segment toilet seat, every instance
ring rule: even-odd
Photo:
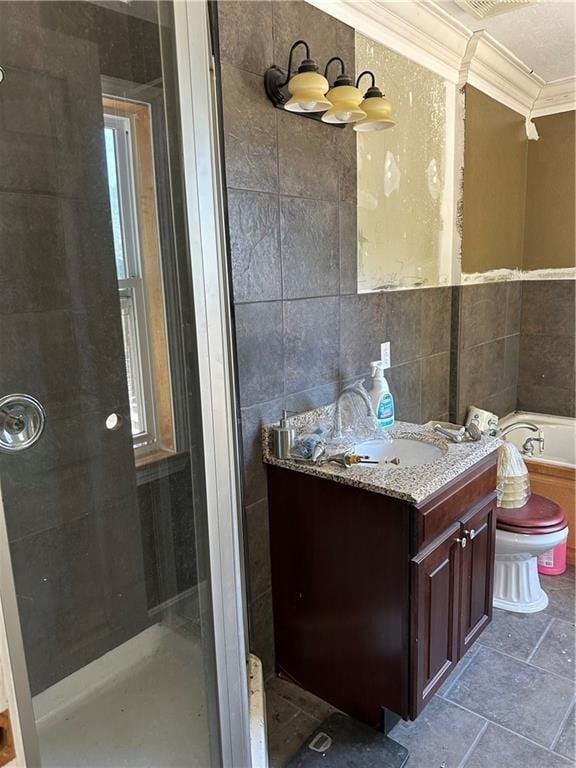
[[[567,525],[567,519],[563,510],[556,502],[537,494],[532,494],[526,504],[518,508],[497,508],[497,529],[523,535],[542,535],[548,533],[552,533],[563,530]]]

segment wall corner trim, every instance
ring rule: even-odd
[[[484,31],[474,33],[442,8],[441,3],[430,0],[409,0],[403,2],[385,0],[306,0],[311,4],[352,27],[362,34],[427,68],[451,82],[461,86],[467,83],[527,118],[532,118],[574,109],[576,105],[576,78],[567,78],[548,83],[488,33]],[[474,45],[468,45],[474,37]]]

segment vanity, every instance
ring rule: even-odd
[[[264,459],[267,464],[276,658],[279,673],[359,720],[387,731],[397,718],[415,719],[491,620],[496,510],[496,439],[484,438],[478,443],[454,445],[421,426],[397,423],[391,435],[398,441],[412,440],[437,447],[439,457],[410,466],[388,464],[345,468],[329,464],[320,467],[272,457],[269,428],[264,428]],[[299,417],[299,432],[330,414],[324,408]]]

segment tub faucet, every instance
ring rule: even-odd
[[[526,455],[532,456],[534,452],[534,443],[538,442],[540,455],[543,453],[545,444],[543,431],[536,425],[530,422],[516,422],[503,428],[500,433],[499,437],[504,438],[511,432],[519,428],[527,429],[533,432],[538,432],[538,437],[531,437],[527,438],[522,447],[521,452]]]
[[[532,423],[528,422],[515,422],[503,428],[500,433],[500,437],[503,438],[508,434],[513,431],[520,428],[524,428],[534,432],[538,432],[540,428],[536,425]]]
[[[522,446],[521,453],[527,456],[533,457],[534,453],[534,443],[539,443],[539,453],[542,454],[544,450],[544,439],[543,434],[541,431],[538,438],[530,437],[526,439]]]

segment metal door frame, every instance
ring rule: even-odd
[[[209,557],[210,565],[221,755],[222,765],[228,768],[251,768],[246,633],[246,614],[243,576],[238,437],[236,428],[231,325],[220,180],[217,128],[207,0],[174,0],[175,35],[183,149],[183,165],[196,325],[204,447]],[[41,765],[39,746],[29,685],[0,486],[0,633],[4,619],[9,668],[12,674],[17,712],[12,717],[22,737],[24,755],[17,757],[17,764],[37,768]]]
[[[174,0],[174,10],[187,210],[192,269],[202,410],[212,596],[222,763],[227,768],[251,768],[246,635],[246,613],[242,555],[242,531],[240,521],[240,467],[232,350],[233,345],[226,260],[216,103],[207,0]]]

